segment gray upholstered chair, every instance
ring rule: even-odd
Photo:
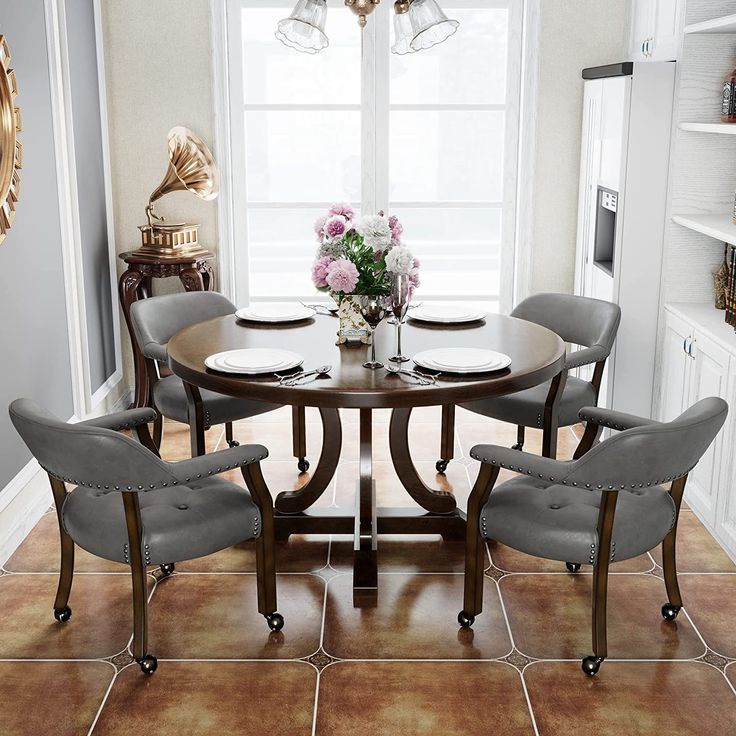
[[[167,342],[179,331],[190,325],[235,313],[236,307],[224,296],[216,292],[187,292],[138,300],[131,305],[131,322],[139,348],[145,359],[149,386],[148,404],[158,412],[154,430],[154,442],[160,448],[163,427],[162,416],[190,425],[193,456],[205,454],[204,431],[212,426],[225,423],[227,443],[232,447],[238,445],[233,436],[232,422],[271,411],[281,407],[259,401],[235,398],[190,386],[188,391],[181,379],[174,375],[160,376],[159,365],[167,363]],[[304,407],[293,407],[293,445],[300,472],[306,472],[309,466],[306,456]]]
[[[594,676],[607,655],[606,622],[607,581],[609,564],[644,554],[662,542],[663,569],[668,600],[662,607],[663,618],[672,622],[683,605],[677,581],[675,549],[679,510],[688,474],[699,461],[723,425],[729,408],[720,398],[707,398],[697,403],[672,422],[661,423],[603,409],[584,408],[579,417],[588,423],[621,431],[597,445],[577,460],[559,461],[497,446],[480,445],[473,448],[470,455],[482,464],[468,503],[464,606],[457,619],[461,626],[470,627],[482,609],[483,561],[484,539],[494,540],[533,556],[574,563],[573,572],[583,563],[593,564],[592,596],[593,654],[582,659],[583,672]],[[517,472],[521,475],[494,488],[501,467]]]
[[[260,462],[269,453],[259,445],[240,446],[177,463],[164,462],[158,456],[147,426],[155,417],[150,408],[136,409],[75,424],[65,424],[27,399],[18,399],[8,408],[12,423],[50,478],[58,518],[61,541],[61,569],[53,615],[62,624],[72,616],[68,603],[73,577],[75,543],[94,555],[131,566],[133,590],[133,656],[147,675],[156,671],[157,659],[147,651],[147,566],[160,566],[163,577],[172,573],[176,562],[205,556],[246,540],[256,539],[258,608],[272,630],[281,630],[284,620],[276,610],[276,589],[272,498],[261,474]],[[248,490],[216,475],[240,467]],[[116,430],[134,429],[140,442]],[[65,484],[76,486],[68,492]]]
[[[582,407],[596,405],[606,361],[611,352],[621,318],[620,308],[612,303],[585,297],[562,294],[542,293],[525,299],[511,312],[511,316],[538,324],[556,332],[565,342],[582,348],[568,354],[564,373],[557,379],[514,394],[461,404],[462,408],[481,415],[517,425],[517,443],[513,448],[521,450],[524,444],[525,427],[543,428],[543,443],[542,454],[547,457],[556,457],[557,429],[578,423],[578,413]],[[441,458],[436,465],[437,472],[444,472],[453,455],[454,419],[454,407],[443,407]],[[595,364],[591,380],[566,375],[571,369]],[[586,437],[584,446],[590,446],[592,438]]]

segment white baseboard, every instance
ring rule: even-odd
[[[33,458],[0,494],[3,505],[0,509],[0,565],[4,564],[34,527],[43,514],[51,505],[53,501],[48,476]]]
[[[0,492],[0,565],[5,563],[33,528],[43,514],[53,503],[48,477],[36,460],[32,458]],[[126,409],[130,403],[133,390],[120,379],[115,384],[107,387],[107,394],[99,394],[95,415],[109,414]],[[74,416],[70,421],[79,421]]]

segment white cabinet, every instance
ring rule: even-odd
[[[707,305],[677,305],[674,312],[670,305],[665,313],[659,410],[659,420],[669,421],[703,398],[716,395],[726,400],[731,408],[736,408],[736,334],[722,322],[724,314]],[[731,481],[736,471],[730,452],[723,449],[731,446],[736,436],[736,415],[731,413],[726,424],[688,478],[685,495],[685,500],[731,555],[736,559],[736,495],[731,491],[734,485]],[[702,315],[712,324],[703,324]]]
[[[663,61],[674,60],[678,58],[680,45],[684,0],[630,0],[629,29],[629,41],[628,45],[629,59],[634,61],[657,60]]]

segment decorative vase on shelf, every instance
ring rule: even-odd
[[[727,298],[729,287],[728,245],[726,245],[724,252],[724,260],[721,266],[714,276],[715,308],[719,310],[725,310],[727,305]]]
[[[369,327],[362,315],[357,295],[344,295],[340,301],[338,307],[339,327],[337,335],[337,345],[345,344],[349,342],[360,342],[367,345],[371,343],[371,332]]]

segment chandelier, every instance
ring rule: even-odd
[[[406,54],[430,48],[444,41],[456,31],[459,25],[458,21],[447,18],[436,0],[397,0],[394,4],[394,43],[391,49],[396,54]],[[278,23],[275,35],[284,44],[298,51],[315,54],[330,45],[325,30],[328,0],[298,0],[292,14]],[[379,4],[381,0],[344,0],[347,7],[358,16],[358,23],[362,30],[367,24],[367,18]]]

